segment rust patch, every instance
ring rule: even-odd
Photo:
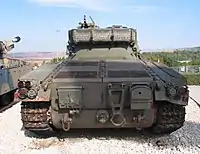
[[[21,118],[23,125],[24,128],[27,129],[46,129],[44,130],[50,129],[49,124],[50,120],[50,116],[48,114],[50,104],[45,102],[41,103],[41,102],[36,103],[28,102],[22,102],[21,107]]]
[[[34,99],[32,100],[35,101],[49,101],[49,99],[50,101],[49,96],[39,96]]]
[[[45,108],[38,109],[34,109],[26,108],[22,108],[21,111],[21,113],[28,114],[44,114],[49,110]]]
[[[47,117],[46,113],[44,114],[38,114],[38,113],[33,115],[31,114],[27,114],[27,112],[25,113],[21,113],[21,117],[23,120],[23,122],[46,122],[47,121]]]

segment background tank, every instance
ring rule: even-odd
[[[12,58],[6,57],[6,54],[11,51],[14,47],[14,43],[16,43],[20,41],[22,39],[18,36],[11,40],[8,40],[0,41],[0,106],[8,105],[10,103],[14,100],[14,93],[17,87],[18,79],[20,77],[25,74],[31,70],[31,67],[26,64],[27,63],[18,59],[14,59]]]
[[[68,59],[58,64],[47,64],[27,74],[20,79],[19,83],[18,98],[16,101],[22,101],[21,114],[24,129],[37,132],[49,132],[61,129],[65,131],[75,128],[147,128],[154,133],[169,133],[174,131],[183,126],[185,119],[185,107],[188,103],[189,93],[185,80],[183,76],[167,66],[143,60],[138,51],[137,33],[136,29],[119,26],[115,26],[104,28],[100,28],[93,23],[89,25],[85,19],[79,28],[69,30],[69,41],[67,47],[70,53]]]

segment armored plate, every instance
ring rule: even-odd
[[[22,66],[24,67],[19,67],[8,69],[0,69],[0,95],[2,95],[10,91],[17,89],[18,79],[22,76],[31,71],[32,71],[32,67],[30,66]]]

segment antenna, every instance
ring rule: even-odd
[[[89,27],[87,22],[86,19],[86,15],[84,15],[84,21],[81,25],[81,28],[88,28]]]
[[[86,28],[84,29],[99,27],[97,26],[96,26],[94,21],[90,15],[89,17],[92,22],[93,23],[87,23],[86,16],[87,15],[84,15],[84,19],[83,23],[81,22],[79,22],[79,25],[81,25],[77,28],[81,29]]]
[[[91,16],[89,16],[89,17],[92,22],[91,26],[94,28],[95,28],[95,23]]]
[[[86,15],[84,15],[84,24],[87,24],[86,17]]]
[[[95,24],[95,23],[91,16],[89,16],[89,17],[93,24]]]

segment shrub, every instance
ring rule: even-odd
[[[200,74],[196,74],[190,73],[192,74],[188,73],[186,74],[182,74],[185,76],[187,80],[188,85],[200,85]]]

